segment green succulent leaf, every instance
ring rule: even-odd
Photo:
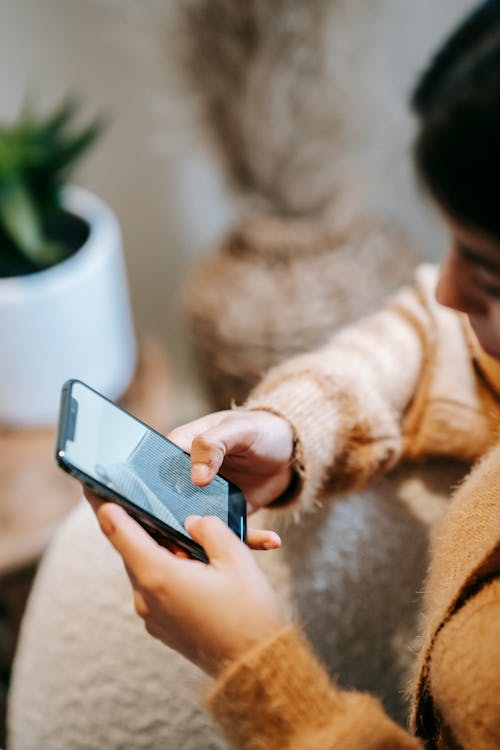
[[[27,260],[35,269],[55,264],[68,255],[72,250],[51,238],[58,235],[57,225],[63,213],[59,199],[61,188],[67,181],[77,161],[96,139],[103,129],[103,121],[96,119],[85,127],[76,130],[71,127],[78,110],[77,100],[73,97],[68,97],[45,118],[36,117],[31,102],[26,102],[17,122],[11,125],[0,124],[0,258],[4,258],[0,266],[0,271],[16,253]],[[17,261],[11,264],[14,269],[19,267]]]
[[[5,232],[18,247],[23,254],[29,257],[36,256],[38,247],[42,244],[43,240],[41,223],[35,207],[21,180],[11,177],[10,179],[0,182],[0,218],[3,224]]]

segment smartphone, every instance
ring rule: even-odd
[[[80,380],[68,380],[62,388],[56,451],[56,459],[59,466],[101,497],[117,502],[149,532],[160,544],[178,546],[194,558],[208,562],[205,550],[190,537],[184,526],[184,520],[191,514],[216,516],[222,519],[242,541],[246,541],[246,503],[243,493],[233,484],[218,474],[208,486],[200,488],[191,482],[189,454],[162,435],[121,408]]]

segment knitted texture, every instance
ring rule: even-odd
[[[399,183],[387,169],[387,150],[401,155],[407,132],[400,92],[408,87],[379,66],[382,57],[392,69],[414,71],[406,56],[413,44],[387,54],[391,42],[406,27],[408,9],[397,3],[334,2],[243,2],[192,0],[178,4],[183,12],[195,11],[186,39],[194,44],[191,69],[196,90],[205,100],[210,130],[239,189],[248,190],[247,202],[288,217],[318,212],[321,206],[333,204],[335,227],[316,253],[317,217],[309,221],[260,218],[236,230],[238,252],[223,248],[195,270],[186,292],[201,371],[206,371],[213,402],[225,406],[233,396],[240,401],[268,368],[284,358],[323,343],[334,328],[358,317],[380,301],[414,264],[411,250],[393,233],[357,217],[365,213],[353,205],[344,219],[337,192],[345,189],[346,164],[364,187],[366,170],[360,171],[353,137],[364,122],[370,134],[369,162],[379,161],[374,181],[378,188]],[[63,525],[41,567],[28,608],[19,645],[10,700],[10,750],[174,748],[212,750],[226,745],[198,706],[199,674],[177,655],[149,639],[134,615],[124,572],[100,536],[85,505]],[[462,466],[445,465],[391,476],[371,490],[324,507],[286,529],[284,550],[259,557],[289,609],[298,609],[331,674],[340,675],[343,683],[376,692],[400,719],[405,716],[401,692],[412,657],[407,645],[415,633],[419,590],[426,564],[429,530],[440,515],[450,485],[465,471]],[[433,3],[420,35],[426,44],[440,9]],[[253,46],[241,45],[241,29],[251,31]],[[373,91],[380,80],[386,85],[385,99]],[[286,523],[286,513],[273,512],[274,523]],[[300,239],[298,256],[287,248]],[[394,12],[404,19],[394,25]],[[393,201],[400,210],[406,201]]]
[[[469,461],[483,454],[497,439],[500,414],[498,395],[498,364],[486,355],[477,358],[477,347],[471,345],[472,332],[466,327],[464,317],[438,305],[433,299],[437,273],[432,266],[423,266],[417,271],[415,287],[404,289],[380,312],[342,331],[320,350],[294,358],[271,370],[254,391],[246,404],[249,408],[270,410],[288,420],[296,435],[295,466],[302,479],[295,505],[307,510],[333,492],[345,492],[359,487],[397,463],[404,456],[419,459],[442,455]]]
[[[500,515],[499,511],[500,479],[500,448],[486,455],[466,482],[462,484],[434,542],[435,550],[427,587],[426,608],[429,613],[423,638],[423,646],[418,665],[417,702],[413,715],[413,725],[422,733],[435,732],[436,720],[432,706],[433,685],[453,684],[440,669],[437,676],[431,658],[435,644],[440,641],[440,646],[437,652],[443,664],[449,665],[453,657],[463,663],[466,658],[472,663],[464,671],[467,677],[456,681],[456,687],[444,692],[445,705],[455,714],[460,703],[460,691],[465,681],[480,686],[486,675],[490,681],[491,669],[482,670],[488,655],[487,643],[492,643],[492,654],[496,649],[500,630],[494,613],[498,606],[499,582],[495,582],[496,592],[491,590],[486,596],[483,606],[491,610],[493,626],[485,619],[478,628],[478,633],[467,649],[470,655],[464,656],[462,646],[457,645],[454,650],[440,632],[449,621],[457,633],[457,644],[461,644],[459,633],[474,631],[469,618],[477,619],[474,610],[472,615],[461,612],[470,597],[488,583],[500,568]],[[488,716],[481,714],[478,725],[483,721],[487,728]],[[478,642],[484,644],[484,651],[477,647]],[[453,625],[457,612],[461,616]],[[471,713],[468,708],[466,717]],[[488,681],[489,689],[493,689]]]
[[[208,679],[191,665],[150,637],[134,611],[131,590],[120,559],[101,534],[89,505],[83,502],[64,524],[40,567],[24,619],[9,698],[8,747],[12,750],[64,750],[90,748],[153,750],[178,747],[188,750],[217,750],[226,746],[208,716],[200,710],[200,699]]]
[[[434,711],[433,723],[424,727],[428,734],[430,729],[437,737],[437,743],[449,741],[449,728],[453,728],[453,734],[461,739],[462,747],[479,748],[497,747],[500,741],[498,697],[500,693],[500,670],[496,670],[497,664],[498,645],[500,638],[500,582],[498,578],[486,585],[479,595],[465,604],[453,617],[444,629],[440,630],[434,642],[429,676],[430,680],[429,693],[432,697],[434,705],[439,708],[439,715]],[[496,569],[498,574],[499,565],[498,559]]]
[[[361,750],[369,748],[414,748],[494,750],[500,745],[500,671],[496,657],[500,627],[500,515],[498,511],[498,497],[500,490],[500,445],[497,445],[464,482],[452,503],[435,540],[435,551],[427,587],[427,628],[420,659],[420,673],[415,696],[414,728],[424,742],[411,738],[390,722],[373,699],[340,691],[334,684],[328,685],[325,675],[298,634],[293,630],[283,630],[272,639],[249,652],[228,667],[209,694],[208,703],[236,749],[268,750],[322,747]]]
[[[222,675],[208,702],[214,715],[226,731],[232,747],[242,750],[277,750],[281,748],[296,750],[339,748],[346,750],[361,748],[365,750],[390,747],[411,750],[421,747],[420,743],[412,739],[385,716],[378,702],[370,696],[340,691],[330,684],[327,675],[314,658],[303,638],[295,629],[289,627],[272,640],[248,654],[243,661],[232,666]]]
[[[86,512],[82,510],[65,524],[41,567],[26,616],[15,666],[9,718],[11,750],[34,746],[38,748],[122,747],[127,735],[127,747],[163,747],[166,736],[176,747],[218,748],[216,731],[198,706],[197,671],[177,655],[150,641],[133,614],[127,580]],[[301,524],[286,526],[289,510],[267,510],[253,523],[285,528],[283,550],[258,556],[280,594],[286,609],[300,616],[330,675],[338,675],[341,684],[375,692],[400,720],[405,715],[401,692],[407,680],[412,656],[409,646],[415,635],[419,601],[416,595],[425,572],[429,531],[439,518],[450,487],[464,472],[463,465],[441,462],[425,469],[403,467],[362,494],[325,506],[302,518]],[[343,372],[348,373],[348,343],[356,331],[351,357],[354,386],[361,373],[370,373],[370,394],[379,392],[376,401],[379,411],[366,412],[397,427],[396,410],[404,410],[415,381],[410,362],[417,371],[422,349],[419,336],[401,336],[399,330],[405,321],[390,308],[341,335],[331,345],[340,347]],[[376,352],[370,341],[376,329],[386,345],[407,345],[401,352],[409,380],[399,388],[391,387],[389,374],[399,368],[390,356],[388,367],[360,367],[357,357],[362,340],[367,340],[365,355]],[[255,397],[265,398],[267,406],[302,409],[302,401],[276,397],[276,372],[270,374]],[[340,417],[337,426],[353,424],[349,401],[338,398],[337,407],[317,424],[319,434],[330,429],[329,418]],[[305,460],[304,493],[323,475],[321,467]],[[295,365],[283,365],[285,386],[293,389]],[[297,428],[305,457],[306,431],[314,432],[308,420]],[[338,431],[337,447],[349,437],[349,429]],[[92,736],[84,728],[92,716]],[[94,636],[97,627],[99,631],[97,658]],[[416,303],[413,291],[403,293]],[[334,449],[327,461],[339,454]],[[353,450],[362,444],[349,443]]]

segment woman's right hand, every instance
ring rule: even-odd
[[[223,475],[239,487],[245,495],[251,511],[267,505],[281,495],[289,486],[292,476],[293,433],[290,425],[285,419],[266,411],[238,409],[215,412],[178,427],[169,433],[168,438],[191,454],[191,476],[195,485],[204,486],[210,483],[218,471],[222,470]]]
[[[103,532],[121,556],[134,591],[135,610],[144,620],[149,633],[180,653],[211,675],[217,676],[223,668],[239,658],[250,649],[274,635],[286,624],[276,596],[248,548],[219,518],[190,516],[185,522],[187,531],[205,550],[209,560],[208,564],[173,554],[156,542],[125,510],[114,503],[98,501],[90,494],[90,499]]]

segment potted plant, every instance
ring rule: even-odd
[[[69,377],[81,378],[113,399],[122,394],[132,377],[136,361],[136,350],[118,222],[108,206],[87,190],[67,184],[74,166],[98,135],[102,125],[97,121],[78,131],[72,126],[77,107],[73,100],[67,100],[47,117],[37,117],[27,108],[14,124],[0,126],[0,425],[41,426],[56,423],[61,383]]]

